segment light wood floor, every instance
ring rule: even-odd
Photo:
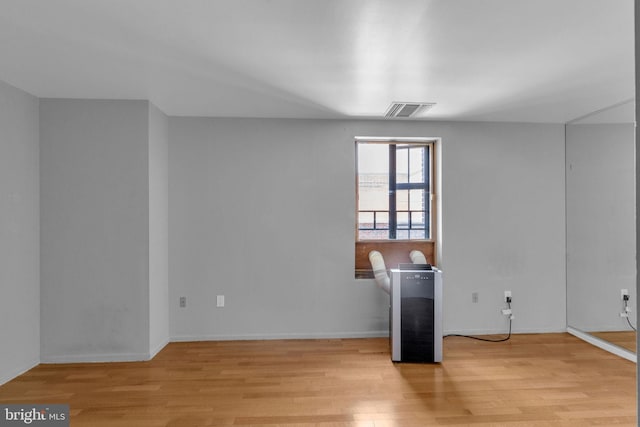
[[[394,364],[390,361],[387,339],[350,339],[171,343],[150,362],[133,363],[41,365],[0,387],[0,403],[70,403],[72,427],[225,426],[413,427],[436,426],[543,426],[636,425],[635,364],[592,346],[568,334],[542,334],[538,335],[516,335],[506,343],[488,343],[457,337],[445,338],[442,364]]]
[[[636,331],[621,331],[619,332],[591,332],[589,333],[603,340],[614,344],[631,351],[635,353],[636,351]]]

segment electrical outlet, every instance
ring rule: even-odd
[[[224,295],[217,295],[217,307],[224,307],[225,305],[225,299]]]
[[[181,296],[179,299],[179,307],[181,308],[185,308],[186,306],[186,298],[185,296]]]
[[[504,301],[506,302],[510,302],[512,295],[510,290],[505,290],[504,293]]]
[[[625,300],[625,296],[629,297],[629,293],[628,289],[621,289],[621,299],[624,300]],[[628,301],[628,298],[627,299]]]
[[[473,292],[472,295],[472,303],[478,303],[478,299],[479,295],[478,292]]]

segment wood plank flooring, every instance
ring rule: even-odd
[[[541,334],[537,335],[515,335],[505,343],[488,343],[457,337],[445,338],[442,364],[395,364],[390,361],[387,339],[347,339],[170,343],[150,362],[41,365],[0,387],[0,403],[68,403],[71,408],[71,427],[182,427],[227,426],[346,427],[503,426],[636,426],[635,364],[592,346],[568,334]]]

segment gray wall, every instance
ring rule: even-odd
[[[355,204],[354,136],[441,137],[442,232],[441,265],[445,272],[445,328],[447,332],[486,333],[506,331],[507,323],[499,312],[505,288],[514,292],[515,332],[563,331],[565,327],[564,202],[564,136],[563,125],[524,124],[168,118],[145,101],[47,100],[40,101],[41,273],[41,361],[131,360],[149,358],[168,339],[205,339],[384,335],[387,331],[387,296],[370,280],[353,279]],[[226,295],[225,308],[215,308],[215,295]],[[178,296],[187,296],[187,308],[178,308]],[[479,303],[471,303],[471,292],[479,292]],[[170,317],[168,332],[166,318],[167,303]]]
[[[566,140],[567,156],[567,290],[568,297],[567,316],[568,325],[586,332],[603,331],[630,330],[626,320],[618,315],[622,310],[621,289],[628,289],[633,302],[636,294],[635,219],[634,123],[626,124],[572,124],[567,126]],[[635,310],[630,316],[631,324],[636,324]]]
[[[0,384],[29,369],[39,363],[40,341],[39,217],[39,160],[38,99],[0,81],[0,206],[0,294],[0,346]]]
[[[149,354],[149,172],[149,105],[147,101],[111,101],[44,99],[40,101],[41,173],[41,269],[42,324],[41,361],[88,361],[146,359]]]
[[[507,331],[507,323],[501,313],[504,289],[513,291],[516,332],[565,331],[564,126],[558,125],[470,123],[169,118],[169,264],[171,336],[175,340],[285,337],[360,336],[387,334],[387,296],[370,280],[354,280],[355,169],[354,136],[442,137],[442,188],[443,244],[441,256],[445,279],[444,324],[446,332],[487,333]],[[216,295],[226,295],[226,308],[215,308]],[[187,308],[178,308],[178,297],[187,296]],[[479,292],[479,303],[471,303],[471,292]]]
[[[168,121],[166,115],[150,103],[149,114],[149,256],[149,331],[151,357],[155,355],[169,340],[168,291]]]

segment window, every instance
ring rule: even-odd
[[[385,140],[378,138],[356,138],[356,205],[355,278],[370,278],[374,275],[367,255],[373,250],[382,252],[387,268],[395,268],[399,263],[410,263],[409,253],[413,250],[421,250],[431,264],[436,264],[436,246],[434,204],[434,188],[436,139],[403,139]]]
[[[432,199],[431,195],[432,173],[433,143],[359,142],[357,144],[357,240],[430,240],[432,236]]]

